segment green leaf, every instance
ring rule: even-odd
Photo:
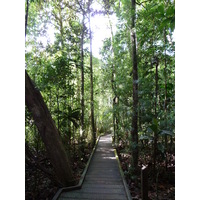
[[[70,116],[68,117],[73,118],[78,120],[80,117],[80,110],[76,110],[78,111],[73,111],[70,115]]]
[[[150,137],[145,135],[141,136],[140,136],[139,140],[150,140]]]
[[[159,5],[161,6],[158,6],[157,10],[162,14],[164,15],[165,11],[164,10],[164,5]]]
[[[158,126],[158,120],[154,118],[153,119],[153,125]]]
[[[147,132],[152,133],[153,131],[149,126],[147,129]]]
[[[175,16],[175,11],[174,7],[169,7],[166,12],[167,16]]]
[[[163,135],[168,135],[173,136],[174,135],[173,132],[167,130],[163,130],[158,134]]]
[[[74,119],[70,119],[70,122],[71,120],[73,124],[77,129],[79,125]]]

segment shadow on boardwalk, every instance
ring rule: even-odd
[[[112,139],[111,135],[101,136],[95,152],[92,159],[87,173],[83,184],[81,189],[68,192],[62,192],[59,198],[59,200],[88,200],[126,200],[128,199],[126,194],[125,189],[121,175],[119,169],[118,163],[114,153],[114,150],[112,146]]]

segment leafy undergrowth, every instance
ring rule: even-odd
[[[149,200],[174,200],[175,198],[175,155],[171,153],[172,154],[168,153],[167,156],[167,171],[166,169],[165,160],[161,159],[161,158],[158,160],[157,167],[156,181],[153,181],[153,174],[152,169],[150,166],[148,181],[148,194]],[[135,177],[134,177],[130,175],[131,163],[131,154],[125,150],[125,146],[121,145],[117,148],[117,150],[123,171],[133,199],[134,200],[141,200],[141,179],[139,175],[137,178],[135,182]],[[149,150],[139,156],[139,167],[141,170],[142,166],[146,166],[150,163],[152,158],[150,154],[149,155],[150,150]]]
[[[25,199],[28,200],[52,200],[53,196],[55,195],[59,188],[57,182],[56,184],[56,180],[53,168],[49,160],[46,155],[46,151],[40,151],[36,153],[33,148],[28,147],[28,149],[26,148],[25,174]],[[79,180],[82,173],[86,165],[92,151],[92,150],[91,146],[88,146],[84,148],[84,153],[80,153],[80,151],[78,151],[78,148],[74,148],[74,149],[70,151],[72,156],[71,157],[73,173],[74,173],[74,179]]]

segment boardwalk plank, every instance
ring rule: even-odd
[[[82,190],[77,190],[76,193],[83,193],[84,190],[84,193],[94,193],[107,194],[111,194],[109,193],[116,194],[125,194],[124,188],[114,188],[116,189],[112,188],[105,188],[107,187],[101,188],[94,187],[90,188],[84,188],[83,192]]]
[[[109,193],[111,194],[97,193],[84,193],[70,192],[68,193],[62,194],[61,198],[65,198],[65,197],[70,199],[73,198],[85,199],[86,198],[95,200],[99,199],[97,200],[127,200],[126,196],[123,194],[113,194]]]
[[[121,185],[109,185],[101,184],[97,184],[93,185],[95,184],[85,183],[82,187],[82,189],[87,188],[89,188],[94,189],[92,188],[96,189],[94,188],[99,188],[102,189],[100,188],[105,189],[124,189],[124,186],[120,184]]]
[[[115,157],[114,150],[112,146],[112,142],[111,135],[102,136],[99,141],[97,148],[94,154],[89,167],[83,184],[81,189],[67,192],[62,192],[58,200],[81,200],[79,199],[86,200],[127,200],[127,196],[125,190],[122,178],[119,169],[117,161]]]

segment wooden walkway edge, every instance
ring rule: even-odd
[[[96,141],[95,145],[89,159],[85,168],[83,172],[79,181],[78,185],[73,186],[69,187],[66,187],[60,188],[54,196],[52,200],[58,200],[58,199],[60,196],[62,192],[72,191],[73,190],[77,190],[82,188],[82,185],[84,181],[85,177],[89,167],[90,163],[95,151],[100,138],[100,136],[99,136]]]
[[[91,157],[90,166],[89,164],[85,178],[82,182],[82,187],[76,188],[72,191],[66,191],[67,188],[61,190],[59,194],[52,199],[54,200],[83,200],[128,200],[132,199],[124,177],[123,172],[120,166],[119,160],[117,155],[116,150],[113,149],[112,144],[112,138],[110,134],[105,136],[101,136],[97,145],[96,144],[96,149]]]

